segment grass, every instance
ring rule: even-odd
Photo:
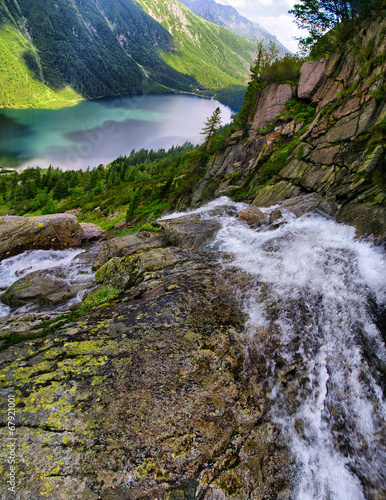
[[[34,72],[29,69],[25,61],[26,54],[31,59],[35,59],[35,53],[34,48],[28,38],[11,26],[7,25],[0,26],[0,107],[15,108],[56,108],[75,105],[82,97],[68,86],[59,90],[53,90],[43,83]]]
[[[249,68],[256,51],[256,46],[255,42],[241,37],[222,27],[199,18],[183,5],[179,4],[180,12],[171,12],[167,2],[158,2],[154,0],[138,0],[144,10],[162,19],[161,24],[174,36],[174,50],[160,54],[165,62],[173,68],[182,73],[195,77],[199,84],[214,90],[235,86],[246,85],[249,78]]]

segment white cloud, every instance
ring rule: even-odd
[[[258,0],[258,4],[259,3],[262,5],[267,6],[272,4],[273,2],[273,0]]]
[[[307,32],[304,30],[300,30],[294,22],[293,16],[288,15],[281,15],[277,17],[270,16],[268,17],[260,17],[256,19],[259,24],[272,34],[277,36],[280,42],[286,47],[293,52],[297,52],[298,48],[298,42],[294,37],[304,36]]]
[[[240,14],[253,21],[257,22],[269,32],[277,37],[282,44],[293,52],[297,52],[298,48],[298,42],[293,38],[305,35],[306,31],[301,32],[294,21],[294,17],[288,14],[288,10],[292,9],[297,0],[216,0],[220,3],[233,6]]]
[[[219,3],[233,6],[237,10],[243,15],[252,20],[258,15],[263,16],[286,14],[289,9],[293,7],[295,0],[225,0],[217,0]]]

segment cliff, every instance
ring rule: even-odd
[[[192,198],[192,204],[201,203],[201,193],[210,185],[214,191],[214,195],[227,194],[240,199],[245,199],[259,206],[269,206],[289,197],[312,192],[318,193],[334,205],[336,220],[356,225],[358,234],[373,234],[378,237],[386,238],[385,115],[386,111],[385,87],[386,19],[379,17],[365,23],[356,37],[348,42],[342,51],[316,61],[308,61],[303,64],[298,85],[270,83],[259,94],[247,127],[234,133],[228,140],[225,149],[213,157],[204,179],[197,188]]]

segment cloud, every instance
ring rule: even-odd
[[[283,45],[293,52],[297,52],[298,48],[298,43],[295,37],[304,36],[307,32],[304,30],[300,30],[294,22],[293,16],[287,15],[281,15],[277,17],[270,16],[266,17],[260,17],[256,19],[259,24],[272,34],[276,36]]]
[[[282,44],[293,52],[297,52],[298,48],[298,43],[294,37],[304,36],[306,32],[299,30],[294,21],[294,17],[288,14],[288,10],[292,9],[297,0],[216,0],[220,3],[233,6],[240,14],[253,21],[257,22],[269,32],[277,37]]]
[[[295,4],[295,0],[224,0],[218,0],[218,3],[229,5],[233,6],[237,10],[243,15],[250,19],[254,20],[258,16],[271,16],[287,14],[289,9]]]

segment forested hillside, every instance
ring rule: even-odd
[[[164,28],[173,36],[175,50],[164,52],[162,56],[166,63],[182,73],[190,74],[207,87],[214,89],[224,88],[231,85],[245,84],[249,79],[249,68],[256,51],[256,44],[237,35],[224,28],[199,18],[180,2],[175,0],[170,2],[153,0],[138,0],[148,14],[161,23]]]
[[[194,15],[178,2],[172,3],[178,8],[183,7],[190,23],[188,39],[184,36],[187,31],[175,29],[171,32],[160,24],[161,19],[148,15],[138,3],[131,0],[74,0],[70,2],[59,0],[53,3],[42,0],[4,0],[0,5],[0,55],[1,59],[0,82],[0,107],[17,107],[46,106],[49,100],[53,105],[71,104],[78,98],[93,98],[101,96],[150,92],[190,91],[200,85],[210,87],[212,91],[232,85],[243,85],[248,77],[248,70],[253,57],[254,44],[226,30],[210,24]],[[160,2],[159,7],[167,10],[169,2]]]
[[[264,50],[252,70],[252,76],[243,105],[235,121],[211,136],[205,147],[193,149],[189,146],[173,149],[169,154],[162,150],[133,152],[129,157],[120,157],[106,167],[100,166],[92,172],[63,172],[53,169],[47,171],[28,169],[20,173],[3,173],[1,180],[0,214],[34,215],[81,208],[83,219],[97,222],[105,228],[111,228],[126,216],[128,226],[137,226],[155,219],[165,210],[178,210],[204,203],[214,197],[225,194],[239,201],[274,204],[284,198],[314,191],[332,200],[345,222],[363,220],[366,229],[374,219],[374,234],[381,234],[384,226],[385,194],[384,150],[385,132],[385,91],[383,77],[385,69],[385,21],[374,13],[364,21],[360,19],[351,26],[351,39],[341,42],[348,30],[338,32],[332,48],[321,59],[304,61],[295,56],[287,56],[279,61],[269,50]],[[343,43],[346,50],[340,51],[339,46]]]

